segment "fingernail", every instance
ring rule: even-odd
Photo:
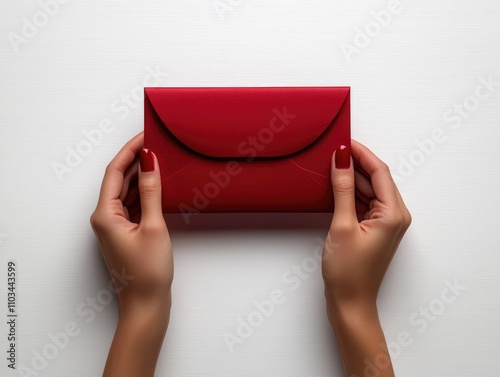
[[[148,149],[143,149],[140,154],[140,164],[141,172],[149,172],[153,171],[155,167],[155,163],[153,153]]]
[[[350,156],[350,152],[347,146],[343,145],[342,145],[336,150],[335,157],[335,165],[336,169],[349,169],[351,160]]]

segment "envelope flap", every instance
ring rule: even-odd
[[[295,153],[305,148],[316,140],[329,127],[344,103],[349,93],[349,87],[257,87],[249,88],[145,88],[145,93],[164,126],[184,145],[198,153],[211,157],[237,158],[242,157],[281,157]]]

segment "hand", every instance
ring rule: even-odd
[[[156,156],[150,151],[142,149],[144,136],[142,132],[128,142],[106,168],[98,203],[90,221],[98,240],[105,262],[114,282],[118,294],[120,309],[120,318],[106,366],[105,375],[138,376],[153,375],[158,355],[168,323],[171,303],[171,286],[174,272],[172,247],[167,227],[162,213],[161,196],[161,177]]]
[[[327,302],[334,306],[343,305],[362,307],[375,305],[380,285],[399,244],[411,222],[411,217],[392,178],[388,167],[367,148],[359,143],[352,141],[352,155],[356,164],[352,164],[348,149],[336,151],[332,162],[332,184],[334,192],[335,209],[329,232],[325,243],[323,269]]]
[[[348,375],[362,373],[363,360],[382,355],[388,358],[388,353],[385,346],[380,349],[380,343],[385,344],[377,313],[376,302],[379,289],[385,274],[400,242],[411,222],[411,217],[392,178],[388,167],[367,148],[359,143],[352,141],[352,160],[348,148],[339,148],[334,154],[332,162],[332,182],[335,205],[334,214],[324,247],[322,269],[324,279],[328,318],[336,333]],[[391,376],[392,366],[389,366],[380,376]]]

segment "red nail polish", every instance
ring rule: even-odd
[[[336,169],[349,169],[351,160],[350,156],[350,152],[347,146],[343,145],[342,145],[336,150],[335,157],[335,165]]]
[[[155,167],[155,163],[153,153],[148,149],[143,149],[140,154],[140,164],[141,172],[149,172],[153,171]]]

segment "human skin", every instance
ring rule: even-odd
[[[366,376],[393,377],[394,373],[382,328],[380,324],[377,307],[377,296],[385,274],[403,236],[411,223],[411,217],[391,176],[388,166],[367,148],[359,143],[352,141],[351,145],[352,159],[347,148],[336,150],[332,160],[332,181],[335,209],[323,252],[322,270],[325,286],[325,295],[328,318],[336,336],[343,362],[346,376]]]
[[[143,145],[143,134],[141,133],[128,142],[106,168],[98,203],[90,221],[98,240],[103,257],[117,289],[119,301],[119,320],[104,371],[103,376],[133,377],[138,376],[153,376],[159,354],[169,322],[171,302],[171,286],[174,273],[172,247],[167,227],[163,217],[161,206],[161,183],[157,160],[153,154],[142,151]],[[125,274],[128,278],[126,286],[122,286],[116,277],[116,273]],[[150,169],[152,165],[153,171],[145,171],[144,167]],[[138,177],[137,187],[133,184]],[[136,161],[139,154],[141,162]]]
[[[119,302],[119,320],[102,376],[145,377],[154,376],[156,365],[169,322],[172,299],[171,288],[174,273],[172,245],[161,207],[161,178],[157,160],[153,153],[143,149],[144,135],[140,133],[126,144],[106,168],[97,206],[91,217],[90,221],[99,243],[103,257],[117,289]],[[334,189],[335,209],[323,253],[323,274],[328,318],[336,335],[347,377],[364,376],[367,359],[376,365],[381,360],[388,360],[378,377],[394,376],[378,315],[376,301],[380,284],[403,235],[411,222],[411,218],[392,179],[388,167],[365,147],[353,140],[351,160],[349,148],[335,151],[332,162],[332,185]],[[124,273],[127,277],[126,286],[115,277]]]

